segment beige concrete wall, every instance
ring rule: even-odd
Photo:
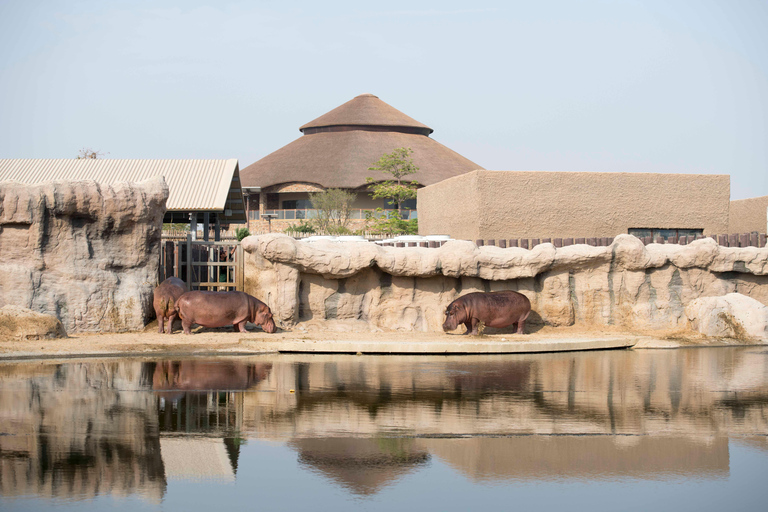
[[[478,170],[469,173],[451,178],[436,184],[419,189],[417,197],[417,209],[419,217],[419,234],[448,234],[455,238],[468,239],[481,238],[481,212],[478,206],[482,200],[480,184],[482,176]]]
[[[729,226],[729,233],[747,233],[755,231],[762,233],[766,233],[768,229],[768,196],[732,201],[730,203]]]
[[[628,228],[703,229],[705,234],[725,233],[728,229],[730,197],[730,179],[728,175],[701,175],[679,174],[554,172],[526,171],[480,171],[471,172],[421,189],[418,193],[420,234],[447,234],[460,239],[572,237],[609,237],[628,232]]]

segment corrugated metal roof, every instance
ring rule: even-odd
[[[170,211],[207,211],[242,210],[243,206],[237,159],[217,160],[133,160],[111,159],[0,159],[0,181],[12,180],[28,184],[34,184],[56,180],[93,180],[101,183],[136,182],[162,175],[169,187],[169,197],[166,208]],[[238,199],[228,201],[231,188]],[[236,218],[240,215],[234,214],[226,217]]]

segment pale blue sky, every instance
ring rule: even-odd
[[[732,199],[768,195],[768,0],[690,1],[462,1],[317,2],[81,1],[0,0],[0,158],[72,158],[86,145],[108,153],[108,158],[238,158],[242,168],[301,136],[298,127],[361,93],[370,93],[435,130],[432,137],[488,169],[710,173],[730,174]]]

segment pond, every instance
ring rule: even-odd
[[[768,347],[741,347],[565,353],[498,356],[416,356],[268,355],[236,358],[31,360],[0,363],[0,509],[5,510],[182,510],[227,507],[267,510],[462,510],[495,508],[529,510],[764,510],[768,492]]]

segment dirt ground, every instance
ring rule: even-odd
[[[118,333],[77,333],[66,338],[26,340],[15,338],[0,338],[0,359],[95,356],[114,355],[136,356],[159,355],[220,355],[251,354],[277,351],[280,341],[351,341],[445,342],[452,339],[458,343],[475,339],[528,342],[542,340],[627,336],[641,339],[635,348],[672,348],[702,345],[738,345],[746,343],[738,340],[706,338],[693,332],[631,332],[617,328],[586,329],[575,327],[539,327],[532,333],[521,335],[499,332],[483,333],[479,336],[462,336],[462,326],[454,333],[381,331],[372,332],[361,322],[311,322],[297,325],[289,330],[280,329],[277,333],[269,334],[250,324],[248,333],[234,332],[232,328],[213,329],[196,327],[191,335],[183,334],[178,324],[172,335],[157,333],[157,323],[153,322],[140,332]]]

